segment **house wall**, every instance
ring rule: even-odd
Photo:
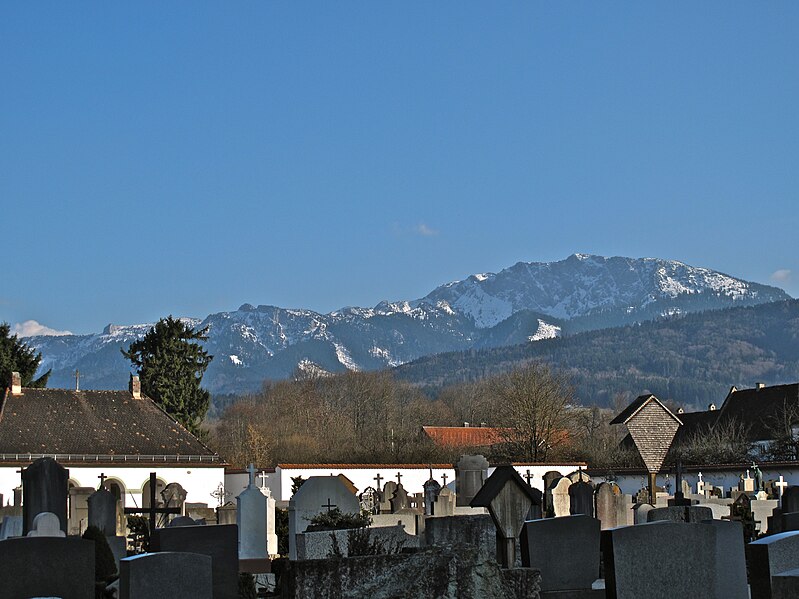
[[[210,495],[217,489],[219,484],[225,481],[224,467],[199,467],[189,464],[179,467],[141,466],[137,467],[123,466],[78,466],[68,467],[70,481],[81,487],[98,487],[100,482],[99,477],[102,472],[107,478],[121,482],[124,487],[124,507],[142,506],[142,489],[149,478],[150,472],[156,472],[158,478],[166,483],[177,482],[187,491],[187,502],[206,503],[211,507],[215,507],[218,501]],[[21,484],[20,466],[1,466],[0,471],[0,491],[4,496],[4,503],[13,502],[13,489]]]

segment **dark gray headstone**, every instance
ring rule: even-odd
[[[399,511],[410,507],[410,502],[407,493],[401,483],[396,488],[392,497],[390,498],[391,512],[395,513]]]
[[[781,506],[783,513],[799,512],[799,486],[788,486],[784,492],[782,499],[782,504]]]
[[[193,519],[187,516],[177,516],[170,521],[166,526],[170,528],[185,526],[194,526],[200,524]]]
[[[796,599],[799,595],[799,569],[778,574],[772,577],[772,599]]]
[[[710,597],[721,597],[716,592],[721,574],[716,570],[720,559],[717,555],[717,527],[709,525],[661,521],[631,526],[620,527],[602,532],[602,546],[607,597],[618,599],[638,599],[642,597],[690,597],[696,595],[698,589]]]
[[[94,597],[95,557],[94,542],[78,538],[51,537],[24,537],[0,541],[0,596],[11,599],[33,597],[59,597],[63,599],[84,599]]]
[[[570,514],[575,515],[582,514],[593,518],[593,488],[588,482],[577,482],[571,484],[568,490],[570,501]]]
[[[716,532],[716,544],[715,551],[716,592],[707,594],[711,597],[718,597],[726,599],[748,599],[745,552],[744,545],[742,524],[738,522],[715,520],[709,520],[701,523],[702,526],[712,526]]]
[[[463,455],[455,465],[456,485],[456,506],[469,506],[472,500],[484,483],[488,476],[489,461],[482,455]]]
[[[151,538],[151,551],[158,552],[198,553],[212,558],[213,599],[238,599],[238,527],[234,525],[219,525],[217,526],[191,526],[157,529]]]
[[[101,489],[96,491],[88,497],[87,501],[88,507],[88,522],[90,526],[95,526],[101,530],[106,536],[116,536],[117,500],[113,493],[105,489]]]
[[[773,576],[799,568],[799,532],[791,531],[765,537],[749,543],[748,548],[750,586],[752,599],[772,599],[771,584]]]
[[[574,515],[526,522],[523,529],[521,541],[522,557],[522,566],[540,569],[542,578],[541,591],[556,591],[589,589],[600,574],[600,521],[586,515]]]
[[[212,558],[207,555],[192,553],[170,552],[144,554],[120,560],[119,599],[140,599],[160,597],[167,597],[171,599],[211,599],[213,595],[212,574]]]
[[[42,512],[50,512],[55,514],[59,519],[62,531],[67,532],[68,519],[67,514],[67,504],[69,471],[63,467],[51,458],[41,458],[36,460],[27,468],[22,470],[23,492],[23,519],[24,527],[23,531],[25,535],[31,530],[35,517]]]
[[[548,493],[553,485],[555,483],[562,478],[562,474],[557,471],[548,471],[543,476],[544,505],[543,508],[544,512],[551,509],[551,493]]]
[[[700,522],[713,519],[713,512],[711,508],[704,506],[674,506],[666,507],[654,508],[647,513],[647,522],[669,521],[674,522],[698,523]]]

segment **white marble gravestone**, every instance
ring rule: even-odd
[[[267,502],[266,507],[267,551],[269,555],[278,555],[278,539],[275,528],[276,508],[276,502],[271,494],[271,490],[265,485],[266,475],[262,471],[261,475],[262,477],[260,490],[265,497]]]
[[[291,499],[289,503],[289,556],[291,560],[297,560],[296,541],[296,535],[305,531],[309,525],[312,518],[319,513],[337,508],[344,513],[360,513],[360,506],[357,496],[353,494],[344,482],[337,476],[318,476],[307,479]]]
[[[237,512],[236,516],[239,536],[239,559],[264,559],[268,557],[267,546],[267,499],[254,482],[255,468],[251,463],[248,469],[249,475],[249,486],[237,496]]]
[[[555,517],[566,516],[570,515],[570,508],[571,502],[569,494],[569,489],[572,484],[571,480],[566,477],[562,477],[555,485],[552,489],[552,502],[553,514]]]
[[[29,537],[66,537],[66,534],[61,530],[60,521],[56,514],[49,512],[41,512],[34,517],[32,528],[27,535]]]

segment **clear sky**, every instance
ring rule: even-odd
[[[799,2],[420,2],[191,2],[4,3],[0,5],[0,213],[3,273],[0,285],[0,322],[35,321],[58,330],[97,332],[107,323],[148,322],[169,314],[201,317],[248,302],[328,311],[347,305],[371,306],[383,299],[414,299],[447,281],[524,262],[556,260],[575,252],[674,259],[799,292]]]

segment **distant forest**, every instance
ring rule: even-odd
[[[616,328],[599,330],[515,346],[447,353],[424,358],[396,368],[396,376],[420,387],[431,396],[447,386],[476,380],[510,370],[530,361],[543,361],[569,377],[575,389],[574,397],[584,405],[610,406],[616,394],[634,395],[649,392],[688,408],[705,409],[711,403],[721,404],[733,384],[741,388],[753,387],[756,382],[774,384],[799,381],[799,300],[790,300],[756,306],[701,312]]]

